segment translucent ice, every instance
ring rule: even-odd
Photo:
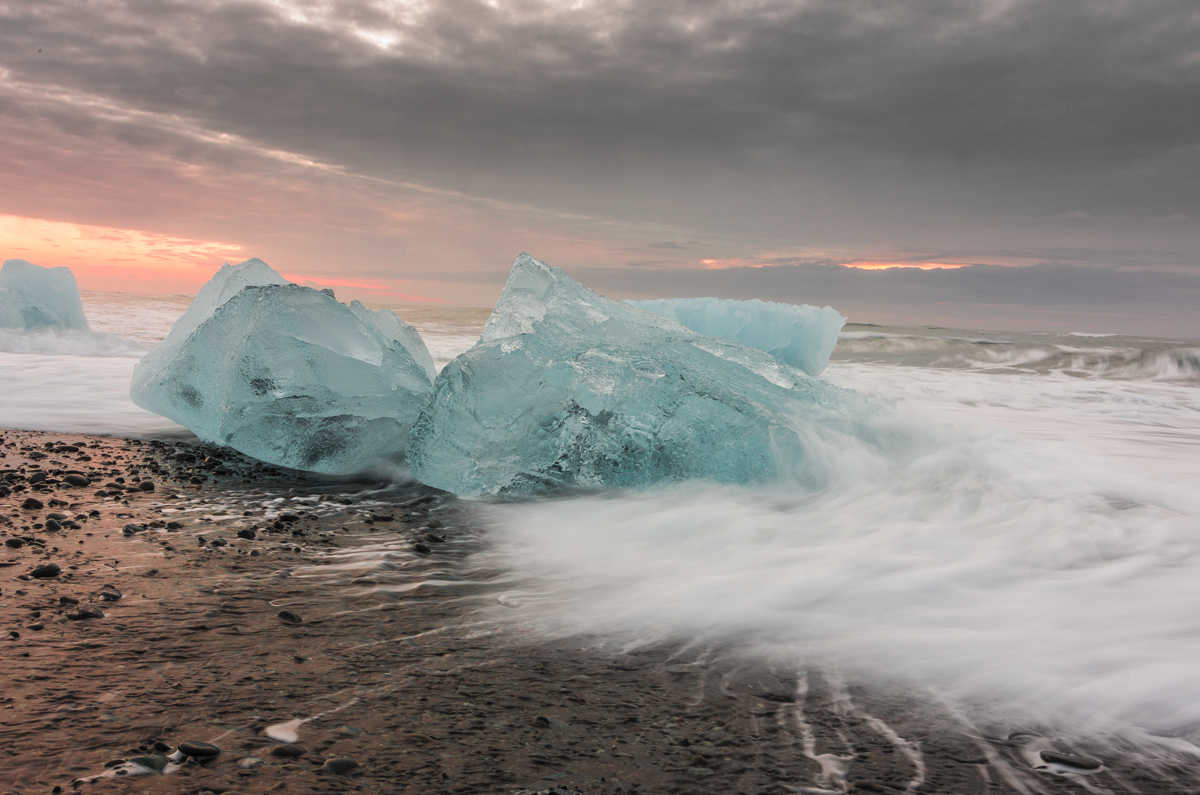
[[[784,477],[810,481],[822,475],[813,444],[827,433],[856,441],[863,404],[854,393],[828,385],[755,348],[696,333],[667,318],[595,294],[556,269],[523,253],[517,260],[479,343],[446,366],[435,380],[434,396],[416,420],[407,460],[414,475],[427,484],[463,495],[517,495],[575,488],[642,486],[665,480],[699,478],[728,483],[751,483]]]
[[[4,262],[0,270],[0,328],[32,329],[37,328],[57,328],[79,330],[88,330],[77,284],[71,270],[66,267],[44,268],[20,259],[12,259]]]
[[[225,267],[210,281],[161,346],[149,352],[135,368],[130,393],[135,404],[179,422],[205,440],[220,443],[266,462],[303,470],[337,474],[358,471],[376,460],[399,460],[403,455],[413,421],[432,389],[433,361],[417,332],[388,310],[372,312],[356,301],[346,307],[328,292],[272,280],[280,277],[256,259],[235,268]]]
[[[748,300],[743,301],[712,298],[677,299],[626,301],[633,306],[670,318],[699,333],[728,339],[763,350],[811,375],[819,375],[826,367],[846,318],[832,308]]]

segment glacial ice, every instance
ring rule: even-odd
[[[693,331],[732,340],[767,352],[785,362],[815,376],[825,369],[846,318],[832,308],[750,300],[734,300],[711,298],[675,299],[631,301],[626,303],[677,321]]]
[[[205,440],[226,445],[265,462],[296,469],[333,474],[353,473],[378,460],[397,461],[403,456],[411,427],[421,406],[432,391],[433,360],[417,332],[388,310],[371,311],[355,300],[349,306],[339,303],[331,292],[290,284],[258,259],[233,267],[225,266],[206,284],[187,313],[178,321],[162,345],[148,353],[136,366],[129,395],[137,405],[180,423]]]
[[[43,267],[18,259],[9,259],[0,266],[0,328],[22,329],[53,328],[80,330],[88,329],[77,284],[72,272],[68,267]]]
[[[786,478],[812,482],[823,475],[815,445],[827,434],[862,439],[861,420],[867,405],[851,391],[831,386],[755,348],[694,332],[668,318],[598,295],[556,269],[523,253],[517,260],[479,342],[444,368],[435,381],[434,392],[413,427],[407,457],[412,474],[424,483],[465,496],[537,494],[571,488],[640,487],[666,480],[703,479],[726,483],[751,483]]]

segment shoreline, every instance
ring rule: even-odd
[[[1110,755],[1092,772],[1090,751],[1037,735],[986,740],[967,734],[948,714],[899,691],[846,686],[819,672],[782,672],[763,662],[695,659],[669,647],[614,655],[568,642],[548,643],[485,629],[471,617],[487,597],[488,585],[463,578],[461,563],[482,537],[469,526],[469,512],[453,497],[417,484],[334,483],[276,469],[209,445],[64,433],[0,430],[0,668],[0,786],[10,792],[292,793],[623,793],[956,792],[1193,791],[1196,769],[1166,763],[1155,773]],[[215,744],[221,754],[191,762],[173,756],[183,743]]]

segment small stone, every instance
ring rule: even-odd
[[[86,487],[91,485],[91,480],[84,476],[70,474],[63,477],[63,482],[74,487]]]
[[[74,597],[68,596],[59,596],[59,603],[63,605],[78,605],[80,600]]]
[[[348,736],[359,736],[362,734],[362,730],[356,727],[345,725],[338,730],[340,734]]]
[[[69,613],[67,617],[72,620],[84,620],[104,618],[105,616],[104,612],[94,605],[86,605],[73,612]]]
[[[370,518],[374,521],[381,522],[389,522],[394,521],[394,516],[390,514],[372,514]]]
[[[421,554],[430,554],[432,551],[432,549],[424,543],[418,542],[413,545],[413,549],[417,552]]]
[[[548,718],[544,716],[537,716],[534,721],[534,725],[540,728],[547,728],[550,726],[550,722]]]
[[[242,528],[237,531],[237,537],[248,540],[255,540],[257,536],[255,530],[248,528]]]
[[[1051,750],[1042,750],[1039,755],[1045,762],[1053,764],[1058,764],[1085,770],[1098,770],[1102,765],[1100,761],[1084,757],[1061,753]]]
[[[51,532],[56,532],[62,529],[62,524],[58,521],[54,519],[47,519],[44,524],[44,529]]]
[[[35,578],[42,579],[56,577],[61,574],[61,568],[58,564],[52,563],[37,566],[29,573]]]
[[[285,623],[295,625],[303,622],[303,618],[294,612],[287,610],[282,610],[277,613],[278,618]]]
[[[23,547],[26,543],[23,539],[19,538],[7,538],[4,543],[7,547],[15,549]]]
[[[183,523],[176,521],[171,521],[166,523],[166,530],[179,530],[183,528]]]
[[[205,759],[215,757],[221,753],[221,749],[217,746],[209,743],[194,741],[186,741],[179,744],[178,749],[181,752],[197,759]]]
[[[349,757],[328,758],[322,766],[322,771],[338,775],[344,775],[353,772],[359,768],[359,764],[353,759]]]
[[[144,481],[137,484],[137,489],[138,489],[144,492],[151,492],[155,491],[156,486],[154,482],[150,481]]]
[[[28,628],[32,631],[40,631],[44,629],[44,624],[40,622],[29,625]]]
[[[45,504],[33,497],[27,497],[21,505],[21,509],[32,510],[39,510],[43,508]]]
[[[124,761],[146,768],[161,772],[165,769],[169,761],[166,756],[158,754],[141,756],[130,758]]]
[[[61,521],[69,518],[66,514],[58,512],[47,513],[47,519],[51,519]]]
[[[266,764],[263,759],[256,757],[246,757],[239,761],[238,766],[243,769],[253,769],[261,767]]]
[[[114,589],[108,590],[102,590],[99,595],[103,601],[114,602],[120,600],[123,595]]]
[[[225,539],[221,538],[215,538],[210,542],[210,546],[220,548],[228,545],[228,543]]]
[[[298,758],[308,753],[305,749],[298,745],[292,744],[284,744],[271,748],[270,755],[288,758]]]
[[[146,529],[142,526],[134,524],[126,524],[123,528],[123,534],[126,536],[131,536],[139,532],[142,532]]]

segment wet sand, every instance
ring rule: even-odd
[[[470,512],[450,496],[416,485],[320,482],[201,445],[0,430],[0,789],[11,792],[288,793],[691,793],[946,792],[951,793],[1192,792],[1200,780],[1195,764],[1167,754],[1150,760],[1068,742],[1036,727],[968,731],[953,715],[899,690],[847,686],[828,674],[681,647],[603,653],[594,642],[535,643],[479,622],[477,612],[494,598],[486,581],[473,582],[463,561],[484,538],[470,526]]]

